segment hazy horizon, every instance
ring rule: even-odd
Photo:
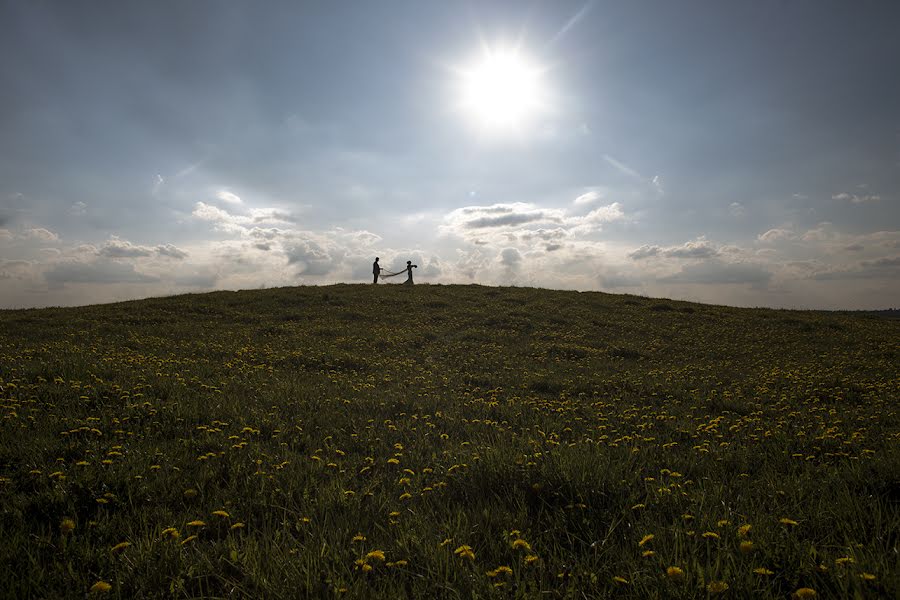
[[[884,309],[900,307],[900,47],[900,4],[784,1],[727,4],[698,0],[686,2],[388,2],[361,6],[280,2],[24,3],[0,0],[0,18],[6,26],[0,52],[0,308],[81,305],[193,292],[370,281],[375,255],[388,270],[415,261],[417,283],[478,283],[634,294],[739,306],[826,309]]]

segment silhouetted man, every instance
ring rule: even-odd
[[[374,277],[373,284],[377,284],[378,279],[381,272],[381,268],[379,265],[379,257],[376,257],[372,267],[373,269],[373,275]]]
[[[412,265],[411,261],[407,261],[406,271],[409,278],[404,282],[404,285],[413,285],[413,280],[412,269],[417,267],[417,265]]]

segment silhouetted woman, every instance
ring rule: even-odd
[[[412,265],[411,261],[407,261],[406,271],[408,276],[407,280],[404,283],[404,285],[413,285],[413,275],[412,269],[417,267],[417,265]]]

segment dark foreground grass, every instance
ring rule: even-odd
[[[0,588],[6,597],[374,597],[705,597],[710,594],[737,597],[897,597],[900,593],[900,433],[898,362],[900,322],[865,315],[737,309],[606,294],[469,286],[342,286],[187,295],[95,307],[0,312]]]

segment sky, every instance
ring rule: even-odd
[[[892,1],[513,1],[253,2],[245,1],[65,2],[0,0],[0,289],[0,308],[78,305],[210,290],[370,282],[373,259],[392,272],[413,261],[416,283],[468,283],[605,291],[742,306],[829,309],[900,308],[900,4]]]

